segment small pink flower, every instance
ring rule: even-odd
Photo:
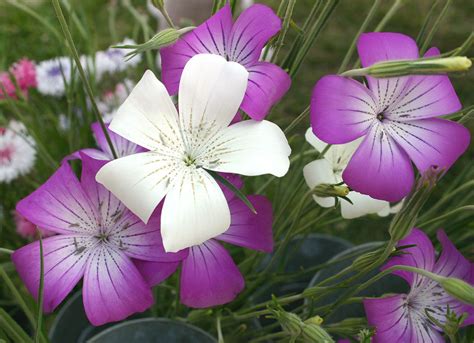
[[[0,75],[0,99],[7,97],[16,98],[16,91],[15,86],[11,79],[9,74],[6,72],[1,72]]]
[[[20,88],[23,90],[34,87],[37,87],[36,71],[36,67],[34,63],[30,60],[26,58],[23,58],[11,66],[10,71],[14,76]]]
[[[38,234],[36,225],[31,222],[24,217],[16,211],[14,211],[14,217],[16,226],[16,230],[18,234],[22,237],[26,239],[34,239],[38,238]],[[41,233],[43,238],[48,237],[54,235],[54,232],[49,231],[44,229],[38,228]]]

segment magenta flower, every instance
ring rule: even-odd
[[[91,148],[82,149],[70,155],[75,158],[79,158],[82,153],[94,159],[109,161],[114,159],[113,155],[111,151],[103,130],[97,121],[90,126],[99,149]],[[108,128],[109,124],[106,124],[108,133],[118,157],[122,157],[146,151],[147,150],[134,143],[113,132]]]
[[[17,205],[18,212],[36,225],[58,234],[43,241],[44,257],[44,312],[52,312],[83,277],[83,298],[86,315],[92,324],[99,325],[109,322],[121,320],[134,313],[144,311],[153,304],[152,291],[133,263],[132,259],[165,262],[180,260],[183,256],[179,254],[164,254],[159,227],[159,216],[154,216],[146,226],[109,192],[95,181],[95,173],[105,162],[95,160],[82,155],[83,166],[81,180],[77,179],[69,165],[65,162],[49,180]],[[20,276],[30,293],[37,299],[40,276],[40,259],[39,242],[34,242],[14,252],[12,258]]]
[[[468,147],[470,139],[469,131],[457,123],[436,117],[461,110],[461,104],[448,77],[444,75],[399,77],[379,79],[367,77],[368,87],[354,80],[331,74],[320,79],[314,89],[311,104],[311,119],[313,131],[317,137],[330,144],[343,144],[364,136],[360,145],[352,157],[343,174],[343,179],[351,189],[378,199],[394,202],[400,200],[409,193],[415,179],[410,159],[422,173],[433,165],[447,170]],[[410,37],[396,33],[367,33],[360,36],[358,43],[358,50],[363,68],[378,62],[388,60],[419,58],[417,44]],[[424,56],[434,56],[440,54],[437,48],[431,48]]]
[[[10,75],[6,72],[1,72],[0,75],[0,99],[8,97],[16,99],[16,88],[10,77]]]
[[[185,250],[187,257],[181,262],[175,263],[174,268],[164,266],[160,263],[138,261],[136,264],[141,273],[151,286],[156,285],[174,272],[181,263],[180,299],[182,303],[190,307],[203,308],[225,304],[233,300],[244,288],[244,280],[238,268],[227,251],[218,241],[224,242],[260,251],[271,252],[273,248],[272,229],[272,210],[270,202],[264,197],[259,195],[248,196],[248,198],[255,207],[257,214],[253,214],[247,206],[229,191],[224,189],[225,196],[228,200],[231,214],[231,224],[228,230],[224,233],[199,245],[193,246]]]
[[[376,334],[372,342],[445,342],[441,334],[442,329],[436,326],[429,318],[426,312],[442,324],[446,322],[447,307],[458,315],[465,313],[469,315],[462,326],[474,324],[474,307],[460,302],[447,294],[438,283],[426,277],[406,271],[396,271],[395,274],[405,279],[411,287],[409,294],[399,294],[380,298],[364,299],[364,305],[369,325],[376,327]],[[459,278],[474,285],[474,265],[464,258],[448,238],[443,230],[439,230],[437,235],[443,249],[438,259],[435,258],[435,251],[429,238],[420,229],[413,229],[409,236],[399,242],[399,246],[414,245],[417,246],[404,249],[408,253],[391,258],[384,268],[385,269],[395,265],[406,265],[424,269],[442,276]]]
[[[34,63],[26,58],[23,58],[11,66],[10,70],[17,82],[19,87],[23,90],[27,90],[28,88],[32,88],[37,87],[36,72],[36,67]]]
[[[162,80],[171,96],[177,93],[182,72],[186,63],[196,54],[214,54],[223,56],[229,61],[237,62],[246,68],[249,73],[248,83],[244,99],[240,107],[254,120],[262,120],[274,104],[280,100],[290,87],[291,80],[287,73],[275,64],[259,61],[262,50],[265,45],[281,28],[281,21],[278,17],[269,7],[262,5],[253,5],[244,11],[233,24],[231,6],[227,4],[213,16],[191,32],[185,35],[174,44],[160,50],[162,65]]]

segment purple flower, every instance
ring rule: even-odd
[[[49,180],[17,205],[17,211],[27,219],[40,227],[58,234],[43,241],[44,261],[44,312],[52,312],[83,277],[83,298],[86,314],[92,324],[99,325],[109,322],[121,320],[134,313],[144,311],[153,304],[152,291],[133,263],[131,259],[166,262],[179,260],[183,254],[164,254],[159,227],[159,216],[154,216],[147,226],[134,215],[109,192],[95,181],[95,173],[105,163],[82,155],[83,166],[81,180],[79,181],[68,164],[64,163]],[[34,242],[14,252],[12,258],[20,276],[30,293],[37,299],[40,276],[40,259],[39,242]]]
[[[406,271],[397,271],[393,273],[407,280],[411,288],[410,293],[393,295],[382,298],[364,299],[364,305],[369,324],[376,327],[376,334],[372,342],[444,342],[439,328],[428,317],[427,313],[442,324],[446,322],[447,307],[458,315],[465,313],[469,315],[462,326],[474,324],[474,307],[460,302],[447,294],[438,283],[426,277]],[[464,258],[448,238],[443,230],[439,230],[437,236],[443,248],[442,252],[436,261],[435,252],[432,244],[428,237],[420,229],[413,229],[409,236],[399,242],[399,246],[416,245],[405,249],[406,254],[391,258],[384,268],[385,269],[395,265],[406,265],[424,269],[442,276],[459,278],[474,285],[474,265]]]
[[[90,126],[99,149],[91,148],[83,149],[72,154],[73,157],[79,158],[82,153],[94,159],[110,161],[114,159],[113,155],[111,151],[103,130],[97,121]],[[108,128],[109,124],[106,124],[108,133],[118,157],[122,157],[146,151],[147,150],[115,133]]]
[[[410,192],[414,181],[414,173],[410,159],[422,173],[433,165],[447,170],[468,147],[470,138],[469,131],[457,123],[435,117],[459,111],[461,104],[447,76],[443,75],[398,77],[378,79],[367,76],[368,87],[354,80],[335,75],[324,76],[316,85],[311,100],[311,119],[313,131],[317,137],[330,144],[343,144],[364,136],[362,142],[354,154],[343,174],[343,179],[351,189],[378,199],[394,202],[400,200]],[[367,67],[377,62],[388,60],[419,58],[417,44],[410,37],[396,33],[363,33],[358,42],[358,50],[363,67]],[[432,48],[424,56],[434,56],[439,54],[438,49]]]
[[[247,206],[231,192],[224,190],[225,195],[228,200],[231,214],[231,224],[226,232],[199,245],[193,246],[185,250],[189,255],[181,262],[177,262],[172,270],[163,267],[161,263],[141,261],[136,262],[137,267],[151,286],[158,284],[175,271],[181,263],[182,267],[180,286],[180,299],[182,303],[190,307],[203,308],[224,304],[233,300],[244,287],[244,280],[238,268],[227,251],[218,241],[224,242],[260,251],[271,252],[273,248],[272,229],[272,210],[270,202],[264,197],[259,195],[248,196],[248,198],[255,208],[258,214],[253,214]]]
[[[243,102],[240,107],[254,120],[262,120],[274,104],[280,100],[290,87],[291,81],[287,73],[276,65],[267,62],[259,61],[262,50],[268,40],[281,29],[281,21],[269,7],[262,5],[254,5],[245,10],[233,24],[231,6],[227,4],[213,16],[191,32],[185,35],[173,45],[160,50],[162,65],[162,80],[171,96],[177,93],[182,72],[186,63],[196,54],[214,54],[223,56],[229,61],[234,61],[244,66],[249,73],[249,80]]]

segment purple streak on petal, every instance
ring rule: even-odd
[[[450,168],[459,157],[465,152],[469,145],[470,139],[470,135],[469,130],[457,123],[443,119],[435,118],[418,120],[406,122],[390,122],[390,128],[388,132],[394,139],[404,150],[422,173],[434,165],[446,170]]]
[[[30,195],[20,201],[17,205],[17,211],[27,219],[38,226],[45,229],[58,233],[93,233],[97,229],[98,217],[97,209],[93,207],[90,201],[70,167],[67,163],[63,163],[60,167],[46,182]]]
[[[122,246],[123,250],[126,255],[135,259],[142,260],[160,262],[171,262],[180,261],[187,256],[187,251],[183,250],[176,253],[166,253],[163,246],[160,228],[160,222],[161,212],[154,212],[148,223],[144,224],[141,220],[129,211],[128,211],[125,217],[117,223],[116,229],[114,231],[113,239],[117,245]]]
[[[366,133],[377,113],[377,106],[375,100],[371,91],[358,82],[350,79],[334,75],[329,75],[320,79],[314,88],[311,101],[311,125],[314,133],[319,139],[331,144],[341,144],[350,142],[362,136]]]
[[[245,96],[243,101],[241,107],[253,120],[261,120],[265,118],[271,107],[279,101],[286,93],[290,87],[291,83],[291,79],[287,73],[278,66],[267,62],[258,62],[248,68],[249,74],[249,80]]]
[[[181,277],[181,289],[180,298],[182,303],[190,307],[199,308],[203,308],[225,304],[233,300],[244,287],[244,280],[239,270],[226,250],[220,244],[213,240],[210,240],[200,245],[189,248],[189,255],[183,262]]]
[[[108,123],[107,125],[107,131],[118,157],[122,157],[137,153],[147,151],[144,148],[124,138],[108,129]],[[108,158],[106,159],[110,160],[114,159],[113,155],[111,151],[105,135],[99,123],[96,122],[91,125],[91,129],[96,140],[98,146],[105,154]],[[94,155],[88,155],[94,158]],[[99,156],[98,160],[99,159],[104,159]]]
[[[240,199],[236,198],[229,202],[229,206],[231,213],[231,224],[228,230],[216,238],[225,242],[245,247],[251,249],[267,252],[271,252],[273,248],[272,221],[272,207],[270,201],[263,196],[258,195],[248,196],[249,200],[256,209],[257,214],[254,214]]]
[[[230,43],[226,47],[228,56],[231,61],[237,62],[247,67],[251,66],[259,60],[263,48],[270,38],[280,31],[281,27],[281,19],[266,5],[256,4],[243,11],[233,26],[230,36]]]
[[[153,303],[153,298],[151,290],[133,263],[123,252],[104,246],[97,247],[87,264],[84,277],[83,296],[84,306],[87,317],[92,324],[97,326],[107,323],[121,320],[137,312],[142,312],[149,308]]]
[[[81,249],[85,247],[89,247],[91,243],[91,238],[84,236],[58,235],[43,240],[44,272],[44,301],[43,310],[48,313],[53,311],[64,299],[71,291],[83,276],[87,260],[90,254],[89,249]],[[38,293],[40,277],[40,253],[39,240],[17,250],[13,253],[12,258],[14,264],[20,276],[26,287],[35,299],[38,299]]]
[[[153,262],[138,260],[134,260],[135,265],[143,277],[150,287],[157,285],[166,279],[174,273],[177,269],[181,262]]]
[[[435,252],[432,244],[428,236],[422,231],[420,229],[414,228],[408,236],[398,242],[397,246],[403,246],[414,245],[416,246],[403,249],[403,254],[391,258],[384,266],[381,270],[385,270],[396,265],[403,265],[417,267],[429,271],[433,270],[435,263]],[[392,273],[403,278],[412,286],[416,280],[424,278],[411,272],[398,270]]]
[[[462,106],[456,93],[447,75],[434,75],[424,76],[420,75],[410,77],[403,90],[393,103],[389,107],[386,115],[392,119],[403,121],[408,121],[439,116],[452,113],[460,110]],[[439,50],[436,48],[432,48],[423,56],[428,57],[439,55]]]
[[[343,173],[343,179],[351,189],[361,193],[369,195],[373,198],[393,202],[399,201],[409,193],[414,183],[414,172],[408,156],[388,134],[384,130],[381,124],[375,124],[371,129],[361,144],[352,157],[348,165]]]
[[[368,322],[369,325],[375,327],[376,334],[373,338],[373,343],[392,342],[410,342],[413,334],[412,329],[412,324],[407,313],[406,300],[406,295],[400,294],[401,295],[388,296],[381,298],[368,298],[363,301],[364,306]]]
[[[162,48],[160,52],[162,68],[162,80],[171,96],[177,93],[182,72],[185,65],[191,57],[197,54],[205,53],[216,54],[225,57],[232,27],[232,14],[229,4],[227,4],[213,16],[195,29],[182,37],[174,44],[168,47]]]
[[[461,279],[469,283],[474,286],[474,271],[473,266],[457,249],[447,236],[444,230],[438,230],[437,237],[442,246],[442,251],[433,269],[434,273],[447,277],[453,277]],[[468,313],[469,317],[465,321],[462,326],[466,326],[474,323],[474,307],[459,302],[451,297],[450,296],[449,303],[451,308],[453,308],[457,305],[460,307],[455,309],[459,316],[464,312]]]
[[[88,156],[94,159],[101,160],[106,160],[106,161],[110,160],[110,155],[100,150],[92,148],[85,148],[87,149],[82,149],[75,152],[69,155],[64,158],[63,162],[77,159],[81,159],[81,154],[87,155]]]
[[[360,36],[357,45],[358,50],[362,66],[367,67],[375,63],[389,60],[410,59],[415,59],[419,57],[417,44],[411,37],[398,33],[381,32],[383,33],[371,32],[373,33],[365,33]],[[398,98],[405,88],[411,77],[387,78],[375,78],[368,76],[367,79],[369,87],[374,93],[382,109]]]

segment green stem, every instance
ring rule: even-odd
[[[436,0],[431,7],[423,22],[422,26],[417,36],[416,41],[416,42],[419,47],[421,43],[422,45],[422,40],[425,35],[427,29],[431,20],[435,13],[435,10],[438,5],[442,0]]]
[[[381,0],[375,0],[369,12],[364,21],[360,27],[349,48],[341,64],[337,73],[339,74],[341,73],[346,69],[349,62],[355,50],[357,41],[358,41],[360,35],[364,32],[365,32],[368,25],[374,16],[377,10],[380,5]]]
[[[423,227],[429,225],[438,221],[449,217],[455,214],[466,211],[470,211],[468,212],[474,211],[474,205],[466,205],[468,206],[463,206],[455,209],[447,213],[432,219],[424,222],[419,225],[421,227]]]
[[[2,253],[9,254],[9,255],[13,254],[14,251],[9,249],[4,248],[0,248],[0,253]]]
[[[32,342],[30,338],[20,325],[18,325],[10,315],[4,310],[0,307],[0,328],[5,331],[10,338],[15,342],[19,342],[26,343]]]
[[[273,63],[276,61],[282,47],[288,31],[290,26],[291,20],[293,13],[294,7],[296,3],[296,0],[289,0],[283,22],[282,26],[282,30],[281,30],[276,43],[276,48],[271,60]]]
[[[310,110],[310,106],[308,106],[287,126],[284,131],[285,135],[287,135],[309,114]]]
[[[43,243],[41,233],[38,229],[39,238],[40,262],[40,280],[38,294],[38,305],[37,322],[34,342],[39,343],[42,330],[43,314],[44,290],[44,264]]]
[[[424,40],[422,45],[420,49],[420,55],[424,54],[428,47],[431,42],[434,35],[438,29],[441,22],[448,10],[451,3],[451,0],[447,0],[443,8],[437,18],[431,29],[428,34]]]
[[[67,42],[69,49],[74,60],[87,93],[91,102],[92,108],[97,120],[99,121],[102,131],[103,131],[111,151],[114,158],[117,158],[118,156],[113,145],[109,134],[102,117],[98,109],[92,89],[90,84],[86,76],[82,66],[80,62],[79,56],[74,43],[72,36],[70,32],[63,13],[60,5],[58,0],[52,0],[53,6]]]
[[[383,30],[385,26],[398,11],[406,0],[396,0],[392,6],[376,27],[373,32],[379,32]]]

